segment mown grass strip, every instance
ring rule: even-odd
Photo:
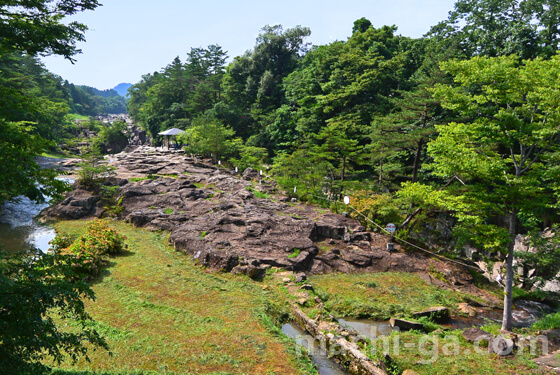
[[[59,371],[105,371],[109,373],[132,373],[136,371],[155,371],[161,373],[255,373],[297,374],[304,368],[309,369],[309,362],[295,357],[292,342],[284,338],[278,329],[279,319],[288,309],[275,292],[244,276],[211,273],[193,264],[190,258],[174,251],[167,244],[167,235],[145,231],[121,222],[112,222],[112,226],[127,237],[128,252],[110,259],[110,265],[92,285],[97,297],[95,302],[87,303],[87,309],[95,320],[95,327],[106,336],[113,355],[101,351],[91,352],[91,363],[81,361],[74,365],[64,364]],[[57,228],[78,236],[84,227],[83,222],[59,222]]]

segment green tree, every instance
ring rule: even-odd
[[[85,40],[84,34],[87,29],[85,25],[75,21],[67,23],[63,22],[64,18],[86,10],[93,10],[101,4],[96,0],[35,0],[31,1],[5,0],[0,6],[0,52],[15,51],[24,51],[31,55],[39,54],[44,55],[54,54],[63,56],[73,62],[73,56],[81,51],[76,47],[76,43]]]
[[[48,142],[34,133],[32,124],[22,122],[5,122],[0,116],[0,176],[2,183],[0,189],[0,205],[17,196],[24,195],[33,200],[41,202],[45,200],[45,196],[57,197],[66,188],[66,184],[56,178],[58,172],[48,169],[42,169],[35,161],[35,156],[47,147]]]
[[[211,114],[207,114],[194,119],[191,127],[184,133],[178,136],[179,140],[186,145],[185,149],[189,152],[201,155],[205,157],[211,157],[215,163],[222,158],[228,158],[236,155],[241,144],[241,140],[234,137],[235,133],[233,129],[225,125]]]
[[[448,19],[433,27],[428,35],[445,40],[460,47],[464,52],[466,58],[483,55],[492,57],[505,55],[516,54],[523,59],[554,55],[558,49],[559,29],[557,20],[560,13],[560,3],[556,0],[458,0],[450,14]]]
[[[359,32],[364,32],[371,27],[372,27],[372,23],[367,19],[363,17],[355,21],[352,29],[352,33]]]
[[[186,129],[193,119],[212,109],[221,98],[221,83],[225,70],[226,54],[219,45],[211,45],[206,49],[193,47],[187,55],[186,63],[182,63],[180,57],[176,58],[160,72],[143,76],[141,82],[131,87],[128,108],[132,119],[148,132],[153,139],[158,139],[158,132],[174,127],[182,129]]]
[[[82,185],[88,188],[96,188],[102,180],[113,175],[115,167],[106,164],[98,146],[93,145],[91,149],[84,150],[81,156],[81,161],[76,165],[81,168],[77,171],[78,177],[78,182]]]
[[[501,329],[512,330],[512,299],[514,248],[515,238],[525,228],[530,228],[542,223],[543,209],[556,203],[552,184],[548,181],[557,181],[560,176],[556,168],[545,161],[558,151],[560,136],[560,108],[556,91],[560,81],[560,55],[548,61],[540,59],[524,61],[520,66],[517,56],[494,58],[477,57],[467,61],[449,61],[441,66],[454,77],[455,85],[438,85],[433,94],[441,101],[444,108],[457,111],[466,119],[463,123],[452,122],[445,125],[436,126],[439,133],[438,137],[428,145],[428,151],[433,160],[432,168],[434,175],[444,178],[458,177],[464,184],[441,191],[409,184],[401,194],[406,195],[414,191],[421,192],[424,200],[443,207],[451,207],[460,221],[456,232],[473,244],[492,250],[497,250],[505,253],[507,274],[504,293],[504,314]]]
[[[423,59],[421,65],[408,80],[402,82],[400,89],[395,90],[395,95],[388,99],[393,108],[388,115],[376,118],[372,123],[370,136],[371,142],[369,146],[372,160],[378,171],[378,185],[380,189],[385,188],[384,183],[397,179],[409,179],[413,182],[418,181],[420,168],[427,157],[425,150],[428,143],[436,133],[434,126],[437,123],[443,123],[453,114],[449,111],[442,109],[438,99],[434,98],[430,90],[438,84],[445,83],[450,83],[450,76],[439,68],[440,62],[448,60],[456,54],[455,49],[448,50],[442,49],[442,44],[431,40],[416,45],[420,51],[415,52],[419,59]]]
[[[274,111],[282,106],[284,98],[283,80],[294,71],[310,46],[304,41],[310,34],[310,29],[299,26],[285,30],[279,25],[264,27],[258,37],[254,49],[236,58],[228,67],[223,80],[224,100],[231,108],[229,113],[237,113],[237,118],[231,124],[238,135],[247,138],[253,135],[260,135],[260,130],[265,128],[274,121]],[[264,139],[268,136],[264,134]]]
[[[321,144],[311,149],[311,151],[317,159],[327,161],[333,173],[330,177],[334,180],[338,176],[343,184],[349,172],[353,164],[357,166],[361,162],[363,147],[358,145],[358,140],[349,138],[347,133],[343,128],[333,124],[329,124],[315,137]]]
[[[73,361],[87,355],[88,344],[107,349],[107,345],[97,332],[87,324],[93,319],[86,313],[82,298],[94,300],[93,290],[84,282],[72,279],[75,275],[71,267],[72,261],[70,257],[61,255],[47,254],[31,259],[27,257],[8,255],[0,251],[0,326],[2,337],[0,344],[0,367],[5,374],[39,374],[48,370],[42,362],[47,359],[52,359],[58,364],[68,357]],[[58,319],[68,322],[74,322],[80,329],[76,331],[61,330]]]
[[[272,171],[278,184],[286,190],[292,192],[295,186],[298,195],[309,194],[317,196],[322,196],[325,183],[325,178],[328,174],[328,164],[324,161],[318,160],[310,150],[309,144],[305,144],[291,154],[285,152],[278,155],[274,160]]]
[[[115,122],[102,126],[98,136],[93,140],[92,145],[93,149],[98,149],[103,153],[117,153],[123,150],[128,145],[128,138],[126,133],[127,129],[127,124],[123,121],[115,121]]]

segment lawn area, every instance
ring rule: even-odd
[[[547,370],[535,364],[530,360],[536,357],[542,348],[541,344],[535,345],[535,352],[531,354],[531,348],[519,349],[514,349],[513,355],[503,356],[488,353],[484,346],[476,347],[462,338],[460,330],[427,333],[426,334],[414,331],[393,333],[391,337],[376,341],[376,348],[377,352],[383,352],[385,348],[389,348],[388,353],[401,369],[411,369],[422,375],[474,374],[483,375],[507,374],[511,375],[526,374],[555,374],[553,370]]]
[[[337,316],[344,317],[364,317],[376,319],[387,319],[395,315],[405,315],[431,307],[438,306],[456,307],[457,303],[462,302],[462,298],[460,294],[428,284],[418,276],[410,273],[390,272],[380,272],[382,273],[333,274],[313,276],[309,281],[313,286],[317,293],[325,301],[325,307]]]
[[[128,252],[110,259],[110,264],[92,286],[97,298],[95,302],[87,301],[87,310],[95,320],[95,327],[106,337],[113,356],[102,350],[90,352],[91,364],[83,360],[72,366],[69,362],[59,367],[67,375],[75,371],[104,371],[112,373],[140,373],[144,371],[163,373],[221,373],[292,374],[313,371],[306,357],[295,357],[293,342],[282,335],[278,329],[278,318],[289,311],[287,305],[280,303],[273,290],[244,276],[211,273],[195,265],[189,257],[176,252],[168,246],[166,235],[135,228],[125,223],[116,221],[110,224],[127,237]],[[72,235],[80,235],[84,228],[84,221],[57,222],[56,228]]]
[[[540,355],[542,345],[536,345],[533,354],[529,348],[522,350],[515,349],[514,355],[500,357],[496,354],[489,354],[484,347],[479,348],[468,342],[461,335],[462,330],[450,330],[439,328],[430,334],[416,331],[400,332],[393,331],[391,337],[381,337],[361,349],[372,359],[379,358],[380,353],[388,353],[394,362],[396,375],[407,369],[411,369],[422,375],[475,374],[553,374],[552,370],[546,370],[537,366],[530,360]],[[442,289],[427,283],[415,274],[392,272],[378,273],[338,274],[319,275],[310,277],[308,282],[313,285],[317,295],[325,301],[325,308],[334,315],[340,317],[364,317],[385,320],[392,316],[406,316],[413,312],[436,306],[446,306],[452,309],[466,297],[474,298],[450,290]],[[499,326],[484,328],[495,334],[499,334]],[[307,309],[308,313],[313,313],[313,309]]]

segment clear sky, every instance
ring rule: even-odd
[[[86,42],[78,44],[84,53],[76,56],[77,62],[73,65],[66,60],[54,56],[43,58],[43,62],[50,71],[75,84],[87,85],[102,89],[111,88],[122,82],[137,83],[143,74],[159,71],[178,55],[183,62],[190,47],[206,47],[211,44],[218,44],[226,51],[231,59],[254,47],[257,35],[263,26],[281,24],[286,29],[299,25],[309,27],[312,33],[309,41],[316,45],[327,44],[336,40],[346,40],[351,34],[353,22],[362,17],[369,19],[376,28],[385,25],[397,25],[399,34],[412,37],[420,37],[428,31],[431,26],[447,18],[448,12],[453,9],[454,0],[281,0],[277,1],[239,0],[101,0],[102,6],[93,11],[84,12],[71,19],[87,24]]]

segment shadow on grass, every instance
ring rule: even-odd
[[[90,282],[91,285],[99,284],[103,282],[105,278],[111,276],[111,268],[118,264],[114,260],[120,258],[132,256],[136,253],[128,250],[123,250],[117,254],[109,256],[104,265],[97,276],[92,280]]]
[[[88,371],[62,370],[63,369],[54,369],[47,375],[161,375],[163,372],[150,371],[119,371],[115,372],[109,371],[101,371],[103,372],[94,371],[96,372]],[[166,374],[172,374],[174,373],[168,372],[164,372]]]

